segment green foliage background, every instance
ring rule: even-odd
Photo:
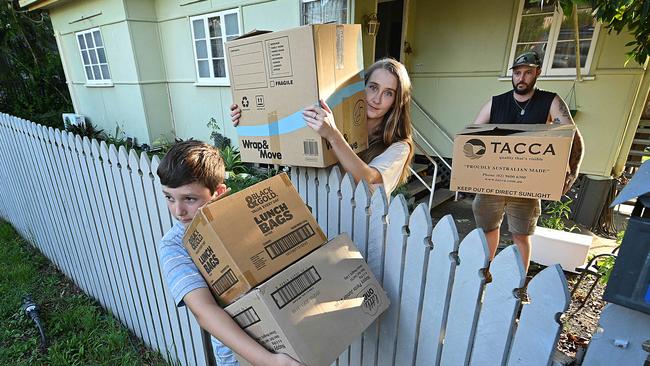
[[[6,113],[45,125],[60,128],[64,128],[61,113],[73,111],[71,100],[50,19],[46,11],[35,11],[29,12],[20,9],[17,0],[0,0],[0,112]]]

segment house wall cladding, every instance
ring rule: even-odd
[[[391,299],[391,307],[338,359],[338,365],[433,365],[470,364],[547,365],[561,332],[556,317],[567,309],[569,301],[566,281],[558,265],[549,267],[534,277],[527,288],[532,303],[522,305],[512,289],[523,286],[525,277],[518,252],[513,245],[500,253],[491,265],[493,281],[486,285],[482,274],[488,263],[488,252],[483,232],[475,230],[460,241],[452,216],[447,216],[433,227],[426,205],[420,205],[410,215],[404,197],[398,196],[388,204],[383,188],[371,193],[367,183],[355,185],[351,176],[341,174],[338,168],[318,169],[292,169],[292,180],[329,238],[345,231],[351,236]],[[155,173],[159,160],[73,135],[0,113],[0,216],[11,223],[19,233],[43,253],[84,291],[98,301],[147,344],[172,361],[185,365],[202,365],[206,363],[200,328],[185,308],[176,308],[164,285],[158,261],[157,245],[164,232],[172,225]],[[521,307],[521,316],[517,324],[515,318]]]

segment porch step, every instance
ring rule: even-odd
[[[454,198],[456,193],[445,188],[439,188],[435,190],[434,195],[430,209],[432,209]],[[427,196],[422,197],[415,202],[415,206],[416,206],[422,203],[428,203],[428,194]]]
[[[411,164],[411,168],[418,174],[423,172],[427,170],[429,166],[427,164],[423,164],[414,162]]]
[[[421,192],[426,192],[426,197],[428,197],[429,191],[416,177],[411,177],[410,182],[406,184],[406,192],[408,196],[413,197],[417,197]],[[429,187],[432,181],[432,176],[422,176],[421,178],[426,182]],[[440,183],[442,177],[438,176],[436,180],[436,184]]]
[[[650,134],[650,127],[639,127],[636,132],[636,134]]]
[[[650,156],[650,151],[642,151],[636,150],[632,150],[629,152],[629,156]]]
[[[650,139],[635,139],[637,138],[633,139],[633,144],[643,145],[650,146]]]

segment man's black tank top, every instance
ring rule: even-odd
[[[492,102],[490,116],[490,123],[501,124],[545,124],[547,121],[551,104],[557,93],[544,91],[537,88],[529,102],[519,103],[514,99],[512,90],[492,98]],[[525,111],[523,115],[521,113],[522,109]]]

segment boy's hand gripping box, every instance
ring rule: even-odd
[[[355,246],[346,234],[342,234],[257,287],[225,309],[246,332],[269,350],[285,353],[306,365],[315,366],[330,365],[389,305],[389,299]]]
[[[469,126],[454,137],[453,160],[450,189],[456,191],[549,200],[559,200],[562,196],[574,134],[576,130],[574,125],[541,124],[484,124]]]
[[[361,152],[367,148],[367,133],[363,54],[360,25],[328,25],[310,25],[277,32],[256,32],[226,43],[226,54],[234,103],[238,104],[243,111],[238,128],[239,144],[242,161],[297,166],[326,167],[336,163],[337,159],[327,142],[303,122],[302,112],[305,107],[317,104],[320,99],[324,99],[332,110],[337,127],[355,152]]]
[[[293,186],[287,175],[283,173],[236,193],[208,204],[199,210],[186,232],[183,239],[184,244],[220,305],[225,306],[231,303],[254,287],[323,244],[328,240]]]

